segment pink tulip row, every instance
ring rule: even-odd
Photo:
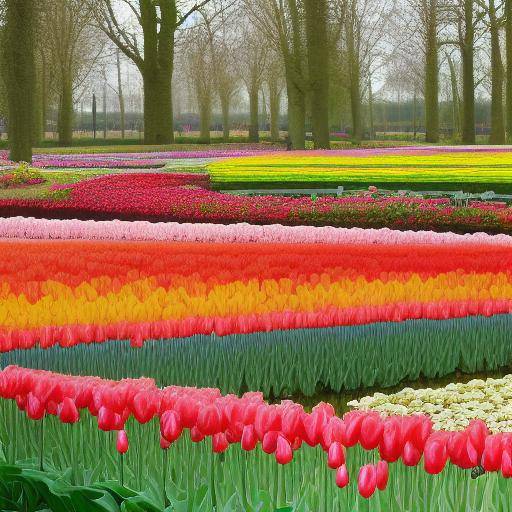
[[[35,239],[48,240],[53,239],[66,240],[159,241],[182,242],[249,243],[281,243],[304,244],[310,243],[371,245],[375,244],[398,245],[404,244],[455,245],[461,244],[512,245],[512,237],[508,235],[490,235],[482,233],[460,235],[452,233],[438,233],[430,231],[402,231],[387,229],[373,229],[297,226],[236,224],[228,225],[215,224],[167,223],[152,223],[144,221],[108,221],[54,220],[19,217],[0,218],[0,239]]]
[[[488,472],[501,471],[504,477],[512,477],[512,433],[491,434],[483,421],[474,419],[464,431],[434,431],[431,420],[423,415],[382,417],[376,412],[352,411],[339,418],[330,404],[320,403],[309,413],[300,405],[288,400],[272,405],[265,402],[261,393],[248,392],[240,398],[234,395],[222,396],[218,389],[176,387],[158,388],[152,379],[112,381],[94,377],[75,377],[11,366],[0,372],[0,397],[15,401],[31,420],[42,420],[47,414],[56,416],[64,423],[74,424],[80,420],[80,410],[86,410],[97,419],[99,430],[118,431],[116,448],[122,455],[130,448],[125,427],[130,417],[143,425],[158,417],[160,428],[160,446],[167,450],[188,429],[191,441],[197,443],[211,437],[213,452],[223,453],[233,444],[240,444],[243,450],[252,452],[259,444],[265,453],[273,455],[279,464],[288,464],[304,443],[312,447],[321,446],[325,453],[328,467],[336,471],[336,484],[344,488],[349,482],[347,467],[346,450],[357,445],[368,451],[378,450],[381,461],[359,468],[358,488],[361,495],[368,499],[377,489],[384,490],[388,479],[388,464],[401,460],[405,466],[417,466],[423,458],[423,469],[430,474],[440,474],[448,462],[463,469],[481,466]]]

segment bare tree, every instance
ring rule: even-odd
[[[147,144],[160,144],[171,143],[174,139],[172,99],[172,79],[174,64],[175,40],[176,32],[200,9],[212,0],[204,0],[193,3],[177,0],[161,0],[157,2],[150,0],[88,0],[95,5],[96,19],[100,27],[111,40],[138,68],[142,76],[144,87],[144,139]],[[120,6],[130,11],[131,18],[123,21]],[[141,33],[142,42],[138,39]],[[135,22],[135,28],[130,22]]]
[[[91,7],[80,0],[44,0],[42,11],[44,18],[44,34],[49,44],[52,67],[54,71],[54,85],[57,90],[59,118],[58,122],[59,144],[65,146],[71,145],[73,132],[73,96],[75,91],[89,75],[103,48],[102,42],[91,26],[93,15]]]

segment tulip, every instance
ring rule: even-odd
[[[190,431],[190,438],[192,442],[197,443],[203,441],[206,436],[196,427],[193,427]]]
[[[384,461],[378,461],[376,468],[376,478],[377,488],[382,491],[387,487],[389,476],[389,470],[388,463]]]
[[[170,447],[172,443],[170,442],[162,436],[160,436],[160,446],[162,450],[168,450]]]
[[[482,457],[482,465],[486,472],[492,472],[497,471],[501,468],[502,460],[502,441],[503,437],[500,433],[496,435],[491,435],[486,438],[484,451]]]
[[[362,467],[359,472],[358,479],[358,489],[361,496],[367,499],[371,497],[374,493],[376,489],[377,485],[377,475],[376,466],[369,464]]]
[[[212,442],[213,452],[216,453],[223,453],[229,448],[229,444],[227,440],[225,435],[222,433],[216,433],[212,438]]]
[[[343,464],[337,469],[336,476],[336,484],[339,488],[343,488],[347,486],[349,482],[349,475],[345,464]]]
[[[183,429],[181,423],[179,414],[175,410],[170,410],[163,413],[160,419],[160,427],[161,435],[171,443],[173,443],[181,436]]]
[[[359,440],[361,430],[361,426],[364,419],[364,414],[358,411],[354,411],[345,415],[344,420],[346,426],[345,431],[345,447],[351,447],[356,445]]]
[[[424,454],[424,466],[426,472],[433,475],[438,474],[443,470],[446,464],[448,456],[446,448],[446,444],[442,439],[438,438],[438,439],[429,440],[426,444]]]
[[[128,438],[127,434],[125,430],[120,430],[117,434],[116,448],[118,452],[122,455],[123,455],[128,451],[129,445]]]
[[[511,478],[512,476],[512,459],[511,455],[509,451],[504,451],[502,457],[501,466],[501,470],[503,477],[507,478]]]
[[[398,418],[389,418],[385,421],[379,448],[379,452],[381,459],[390,462],[396,462],[400,457],[402,453],[402,447],[400,441],[400,423]]]
[[[276,451],[279,434],[277,431],[270,431],[265,434],[262,441],[262,449],[265,453],[270,454],[274,453]]]
[[[283,465],[289,464],[293,459],[293,453],[291,445],[289,441],[283,436],[279,435],[277,439],[277,444],[275,452],[275,457],[278,464]]]
[[[418,465],[421,458],[421,453],[409,440],[405,445],[402,455],[402,460],[405,465],[410,467]]]
[[[242,449],[246,451],[250,451],[254,450],[257,444],[258,440],[253,425],[246,425],[243,430],[241,441],[241,445]]]
[[[360,445],[366,450],[372,450],[379,446],[384,428],[381,418],[375,414],[368,414],[363,420],[361,424],[360,437]]]
[[[208,405],[200,410],[197,418],[197,422],[196,427],[206,436],[211,436],[219,432],[221,427],[221,414],[218,408],[214,405]]]
[[[343,447],[340,442],[333,442],[330,447],[328,453],[328,467],[332,469],[337,469],[345,463],[345,455]]]
[[[45,414],[45,408],[43,404],[31,393],[27,394],[26,413],[29,418],[33,420],[39,420],[43,418]]]
[[[72,424],[78,422],[80,418],[80,415],[78,411],[74,401],[69,398],[64,398],[63,402],[61,406],[59,406],[59,418],[62,423]]]

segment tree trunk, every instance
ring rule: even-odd
[[[259,143],[259,84],[252,83],[249,91],[250,111],[249,139],[249,142],[254,143]]]
[[[371,76],[368,81],[368,93],[369,111],[370,133],[370,139],[374,139],[375,137],[374,122],[374,116],[373,95],[373,91],[372,87]]]
[[[146,72],[143,76],[144,88],[144,143],[156,145],[169,144],[174,143],[173,119],[172,96],[172,73],[161,71],[153,73]]]
[[[207,98],[203,98],[199,103],[200,125],[200,133],[199,142],[205,144],[210,144],[211,140],[210,130],[211,118],[211,102],[209,97]]]
[[[121,51],[117,50],[116,57],[117,72],[118,90],[118,97],[120,113],[120,121],[121,137],[124,141],[125,137],[125,104],[123,91],[121,70],[120,57],[120,52]]]
[[[222,120],[223,130],[223,142],[229,142],[230,136],[230,101],[229,97],[225,95],[221,95],[220,99],[221,101]]]
[[[437,31],[438,27],[437,18],[438,5],[437,0],[427,0],[426,24],[425,73],[425,115],[426,141],[432,143],[437,143],[439,140],[439,104],[438,100],[439,94],[438,51],[438,46]]]
[[[72,146],[73,126],[73,102],[72,83],[71,79],[67,77],[63,77],[62,87],[60,101],[58,131],[58,135],[59,137],[58,142],[60,146]]]
[[[4,76],[6,85],[9,116],[9,126],[10,160],[32,162],[32,143],[35,123],[35,82],[36,78],[34,52],[35,16],[36,2],[32,0],[6,0],[5,4],[4,57],[7,71]]]
[[[496,14],[495,4],[494,0],[489,0],[489,10],[491,43],[491,65],[492,79],[491,102],[491,133],[489,141],[490,144],[505,144],[505,126],[503,110],[503,90],[504,72],[501,54],[499,30],[500,26]]]
[[[328,11],[327,0],[305,0],[305,10],[309,75],[311,95],[311,109],[313,138],[315,149],[330,149],[329,115],[329,45],[327,39],[328,29],[327,24]]]
[[[465,144],[475,144],[476,140],[475,133],[475,91],[474,68],[474,31],[473,18],[474,0],[464,0],[464,38],[461,46],[463,94],[462,119],[462,142]]]
[[[280,121],[280,93],[279,88],[275,80],[269,80],[269,96],[270,118],[270,134],[272,142],[279,142],[280,138],[279,119]]]
[[[105,141],[107,138],[108,130],[108,126],[107,105],[107,90],[106,83],[103,88],[103,112],[104,120],[103,118],[104,124],[103,134]]]
[[[506,66],[507,70],[506,75],[506,119],[508,135],[508,141],[512,140],[512,0],[506,0],[505,5],[505,15],[506,37]]]
[[[288,126],[289,138],[291,143],[291,147],[296,150],[305,149],[305,121],[306,117],[305,108],[305,100],[304,95],[300,89],[293,83],[288,83],[287,79],[288,105]]]
[[[355,32],[356,32],[357,15],[356,10],[356,0],[351,0],[350,13],[347,22],[347,46],[349,73],[349,82],[350,99],[352,122],[352,138],[357,141],[362,140],[361,103],[361,92],[360,87],[361,75],[359,54],[357,50],[357,45]]]
[[[455,66],[452,59],[450,55],[447,55],[447,60],[449,65],[451,86],[452,94],[452,106],[453,128],[453,139],[456,140],[460,134],[460,104],[456,73]]]
[[[415,141],[417,134],[417,93],[415,89],[413,97],[413,137]]]

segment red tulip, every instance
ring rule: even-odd
[[[64,398],[63,402],[59,407],[59,418],[62,423],[72,424],[78,422],[80,418],[80,415],[78,411],[74,401],[69,398]]]
[[[154,417],[158,410],[159,406],[156,394],[149,391],[141,391],[134,396],[133,401],[133,413],[135,418],[139,423],[143,424],[147,423]]]
[[[343,464],[337,469],[336,476],[336,484],[339,488],[343,488],[347,486],[349,482],[349,475],[345,464]]]
[[[161,449],[166,450],[168,450],[170,447],[172,443],[171,443],[166,439],[162,436],[160,436],[160,445]]]
[[[401,432],[399,419],[395,417],[391,417],[386,419],[379,446],[379,452],[381,459],[390,462],[396,462],[402,453],[402,448],[400,440]]]
[[[204,440],[206,436],[196,427],[193,427],[190,431],[190,438],[192,442],[197,443],[198,443]]]
[[[279,432],[274,431],[270,431],[265,434],[262,441],[262,449],[265,453],[270,454],[274,453],[276,451]]]
[[[377,483],[377,475],[376,466],[369,464],[362,467],[359,472],[358,479],[358,489],[361,496],[367,499],[371,497],[374,493],[376,489]]]
[[[359,441],[362,447],[366,450],[374,450],[380,443],[384,427],[381,419],[378,414],[369,413],[363,420],[361,424],[361,428],[359,437]]]
[[[343,447],[340,442],[333,442],[330,447],[328,453],[328,467],[332,469],[337,469],[345,463],[345,455]]]
[[[508,478],[512,477],[512,458],[509,452],[508,451],[504,451],[502,457],[501,466],[501,470],[503,477]]]
[[[215,434],[220,432],[221,426],[221,414],[218,407],[214,405],[208,405],[202,408],[199,412],[196,425],[199,430],[206,436],[211,436]]]
[[[182,396],[175,401],[174,410],[178,413],[180,420],[180,424],[185,428],[192,428],[196,423],[199,412],[199,405],[195,399],[189,396]]]
[[[344,416],[345,430],[345,447],[351,447],[356,445],[359,440],[361,430],[361,426],[364,419],[365,415],[359,411],[354,411],[349,413]]]
[[[439,474],[444,468],[446,464],[448,456],[446,446],[446,442],[441,438],[431,438],[426,442],[424,453],[424,463],[425,471],[430,474]]]
[[[160,427],[161,435],[171,443],[173,443],[181,436],[183,429],[181,423],[179,414],[175,410],[171,410],[163,413],[160,419]]]
[[[387,487],[389,476],[389,468],[387,462],[383,461],[378,461],[376,468],[376,478],[377,488],[382,491]]]
[[[109,409],[105,407],[101,407],[98,412],[98,418],[97,416],[98,424],[98,428],[103,431],[110,431],[115,430],[116,422],[116,415]]]
[[[222,433],[216,433],[212,438],[212,445],[214,453],[222,453],[226,451],[229,447],[229,444],[227,440],[225,435]]]
[[[469,433],[469,438],[477,453],[478,457],[478,464],[485,448],[485,440],[490,434],[489,430],[486,425],[482,420],[472,420],[469,425],[467,429],[468,435]]]
[[[33,420],[39,420],[43,418],[45,414],[45,408],[43,404],[30,392],[27,397],[26,409],[26,413],[29,418]]]
[[[402,460],[405,465],[410,467],[418,465],[421,458],[421,452],[414,446],[412,442],[408,441],[405,445],[402,455]]]
[[[117,434],[116,448],[118,452],[122,455],[123,455],[128,451],[129,445],[128,438],[127,434],[125,430],[120,430]]]
[[[258,439],[254,430],[254,425],[246,425],[243,430],[241,441],[241,445],[242,449],[246,451],[250,451],[254,450],[257,444]]]
[[[500,470],[502,462],[502,441],[503,437],[502,434],[494,434],[496,435],[491,435],[486,438],[484,451],[482,457],[482,465],[486,472],[492,472]]]
[[[277,439],[277,444],[275,453],[275,457],[278,464],[285,465],[291,462],[293,458],[293,452],[289,441],[283,436],[279,435]]]

